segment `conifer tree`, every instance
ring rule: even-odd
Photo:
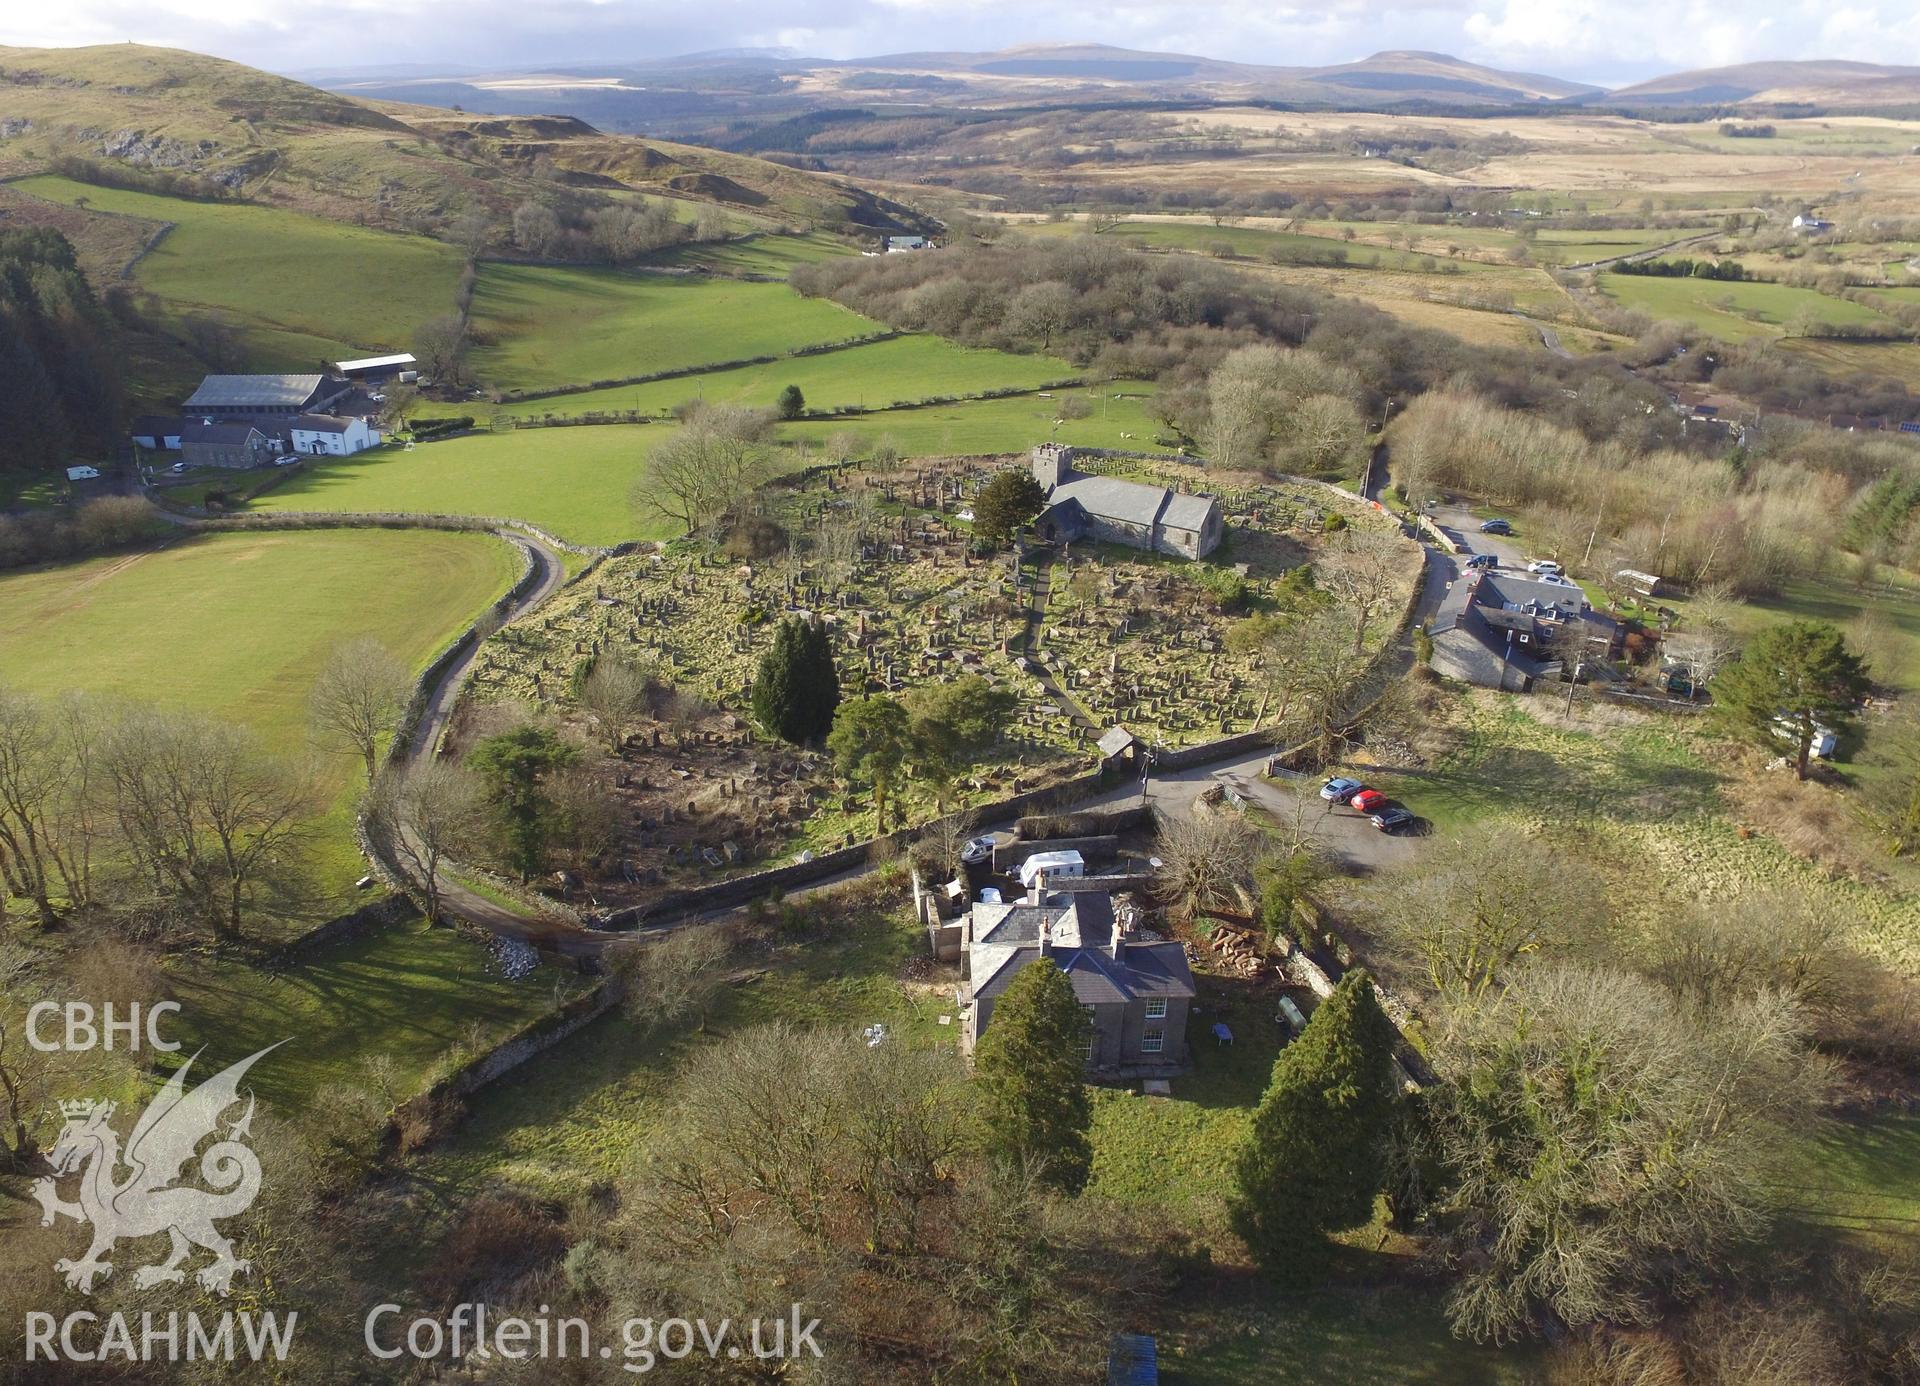
[[[773,644],[760,661],[752,691],[752,706],[756,719],[770,733],[797,745],[815,740],[828,732],[841,696],[828,633],[821,622],[794,617],[787,620],[776,630]]]
[[[1023,1163],[1051,1186],[1076,1194],[1084,1185],[1091,1168],[1091,1105],[1084,1082],[1084,1054],[1091,1024],[1067,977],[1050,961],[1042,959],[1022,967],[995,1003],[975,1054],[975,1075],[985,1100],[989,1152],[1002,1160]]]
[[[1363,970],[1350,972],[1315,1011],[1302,1035],[1280,1053],[1236,1166],[1236,1186],[1230,1208],[1234,1226],[1262,1266],[1273,1274],[1293,1278],[1325,1259],[1326,1233],[1365,1224],[1386,1175],[1385,1156],[1395,1100],[1392,1059],[1394,1032]]]

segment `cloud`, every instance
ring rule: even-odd
[[[9,0],[0,16],[0,43],[34,46],[127,41],[191,48],[281,71],[316,71],[405,63],[499,69],[635,61],[712,48],[782,46],[829,58],[914,50],[990,48],[1047,41],[1097,42],[1269,63],[1310,65],[1348,61],[1387,47],[1433,49],[1492,64],[1602,81],[1623,81],[1663,70],[1769,58],[1820,56],[1920,64],[1920,23],[1911,0],[1767,0],[1736,6],[1699,0],[1322,0],[1265,6],[1225,0],[967,0],[711,0],[682,4],[591,0],[334,0],[321,21],[278,0],[71,0],[54,7]]]

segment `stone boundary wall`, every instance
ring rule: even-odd
[[[414,1117],[426,1119],[441,1101],[461,1099],[491,1084],[566,1039],[612,1009],[622,1000],[623,990],[618,978],[606,978],[579,996],[527,1023],[523,1027],[400,1105],[388,1120],[387,1133],[390,1140],[403,1122]]]

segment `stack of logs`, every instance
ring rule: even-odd
[[[1219,920],[1210,937],[1211,947],[1224,968],[1247,978],[1257,978],[1267,969],[1267,949],[1264,941],[1253,929]]]

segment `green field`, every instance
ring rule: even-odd
[[[247,962],[199,958],[170,970],[170,994],[179,1001],[186,1052],[207,1046],[198,1075],[284,1040],[288,1042],[248,1075],[264,1100],[297,1121],[302,1105],[328,1084],[366,1085],[365,1060],[378,1056],[392,1065],[396,1091],[403,1097],[417,1091],[456,1047],[485,1048],[580,989],[581,978],[548,967],[515,982],[498,975],[483,944],[465,934],[415,923],[379,930],[330,946],[292,967],[272,972]]]
[[[1056,358],[963,347],[935,336],[915,335],[778,361],[634,385],[505,403],[497,408],[516,417],[577,416],[593,412],[635,411],[657,415],[693,399],[771,409],[783,388],[790,384],[801,387],[809,408],[881,407],[941,395],[954,395],[1004,388],[1031,388],[1079,376],[1076,367]],[[422,410],[422,416],[473,414],[475,404],[435,404]]]
[[[704,268],[726,274],[753,274],[784,276],[797,265],[854,253],[853,247],[841,238],[823,233],[796,235],[768,233],[723,242],[695,243],[674,247],[654,257],[655,264]]]
[[[672,425],[608,426],[527,429],[475,435],[417,445],[412,451],[382,448],[337,461],[316,463],[251,503],[254,510],[355,512],[402,511],[472,515],[525,520],[570,541],[605,546],[629,539],[671,537],[671,527],[655,516],[637,516],[629,496],[649,450],[670,434]]]
[[[253,502],[254,510],[365,512],[398,510],[522,519],[573,542],[596,545],[672,537],[672,527],[656,515],[636,513],[630,494],[644,472],[646,452],[670,434],[672,425],[608,425],[514,429],[421,444],[410,451],[384,448],[335,462],[317,462]],[[976,401],[780,425],[782,439],[807,445],[810,454],[781,452],[783,464],[820,459],[827,441],[842,433],[870,445],[887,439],[909,456],[1019,453],[1050,437],[1085,446],[1151,450],[1157,425],[1146,413],[1144,387],[1121,382],[1110,389],[1129,393],[1104,401],[1083,391]],[[1054,425],[1060,402],[1071,395],[1091,398],[1091,416]]]
[[[520,560],[504,543],[477,535],[337,530],[294,533],[223,534],[184,540],[162,549],[0,576],[0,674],[10,686],[47,694],[74,689],[200,711],[248,726],[279,752],[298,757],[307,751],[307,699],[313,678],[337,642],[362,635],[374,637],[419,667],[512,582]],[[320,765],[328,809],[319,827],[318,886],[336,893],[364,870],[350,836],[353,766],[347,757],[329,757]]]
[[[35,177],[17,184],[25,191],[67,204],[84,197],[91,207],[175,224],[134,272],[138,282],[178,309],[213,309],[241,329],[250,354],[249,369],[314,369],[319,362],[372,351],[404,349],[422,321],[451,311],[462,257],[456,248],[432,240],[364,229],[262,206],[199,202],[91,186],[56,177]]]
[[[1701,279],[1605,274],[1598,277],[1602,290],[1625,307],[1642,311],[1656,318],[1689,323],[1710,334],[1731,340],[1778,336],[1799,315],[1812,314],[1819,322],[1836,325],[1886,324],[1888,320],[1869,308],[1811,290],[1773,283],[1711,281]]]
[[[939,456],[1022,452],[1049,438],[1076,445],[1139,451],[1167,450],[1155,442],[1162,429],[1146,409],[1151,387],[1134,382],[1113,382],[1098,393],[1084,390],[1058,391],[1052,399],[1024,396],[879,412],[861,416],[781,425],[781,436],[819,445],[840,432],[850,434],[870,443],[889,438],[907,456]],[[1060,403],[1071,398],[1086,399],[1092,412],[1084,419],[1060,419]]]
[[[474,366],[483,379],[500,388],[537,389],[630,378],[668,369],[768,355],[878,331],[879,325],[826,300],[803,298],[785,285],[699,276],[489,263],[482,268],[473,300]]]

